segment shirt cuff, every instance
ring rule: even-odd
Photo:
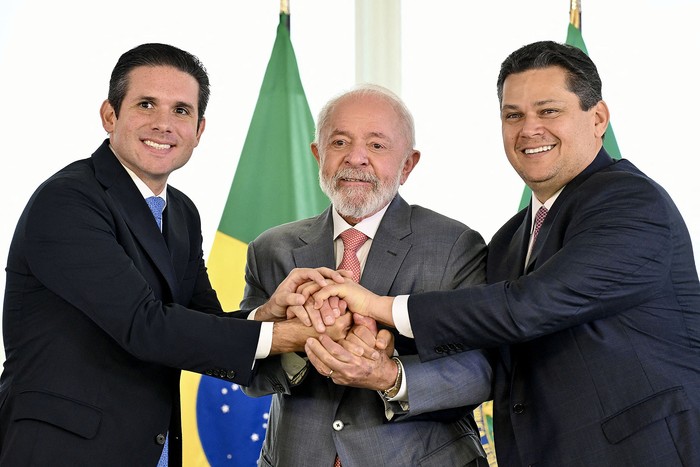
[[[408,313],[408,301],[409,295],[399,295],[394,298],[392,306],[392,315],[395,327],[400,334],[410,338],[414,337]]]
[[[252,311],[251,311],[247,317],[248,320],[254,320],[255,318],[256,312],[257,312],[259,307],[257,307]]]
[[[269,356],[271,350],[272,342],[273,327],[274,323],[272,322],[262,322],[260,332],[259,339],[255,355],[255,359],[263,359]]]
[[[396,395],[391,398],[387,398],[388,401],[393,402],[408,402],[408,395],[407,380],[406,375],[405,368],[399,358],[397,364],[401,366],[401,370],[402,375],[401,382],[399,389]]]
[[[283,353],[281,356],[281,365],[286,375],[288,380],[293,386],[299,384],[303,379],[307,371],[309,363],[307,358],[301,356],[293,352],[291,353]]]

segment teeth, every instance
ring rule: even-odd
[[[145,140],[144,143],[145,144],[153,148],[158,149],[168,149],[172,146],[165,144],[160,144],[149,140]]]
[[[546,145],[548,146],[543,146],[536,148],[529,149],[525,149],[524,152],[526,154],[535,154],[551,150],[554,146],[552,145]]]

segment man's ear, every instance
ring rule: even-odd
[[[310,147],[313,155],[320,167],[320,156],[317,143],[313,142],[315,143],[311,143]]]
[[[203,116],[200,122],[199,121],[196,139],[198,145],[202,134],[203,134],[206,124],[206,120]]]
[[[606,103],[602,100],[596,104],[594,116],[595,120],[595,136],[598,138],[602,138],[606,131],[609,124],[610,118],[610,114],[609,109]]]
[[[414,150],[407,158],[404,163],[402,170],[401,180],[400,182],[402,186],[408,178],[408,177],[419,161],[421,156],[420,151]]]
[[[106,132],[111,134],[114,128],[115,123],[117,118],[114,109],[107,99],[102,104],[100,108],[100,113],[102,125]]]

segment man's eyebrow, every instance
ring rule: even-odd
[[[563,102],[559,100],[553,99],[544,99],[537,101],[533,102],[533,107],[539,107],[551,104],[559,104]],[[517,105],[513,104],[503,104],[501,110],[518,110],[521,108]]]
[[[174,107],[175,108],[185,108],[189,110],[190,111],[194,111],[196,107],[196,106],[188,102],[181,101],[175,102]]]
[[[183,101],[179,101],[174,104],[174,107],[182,107],[193,110],[197,107],[194,104]],[[155,97],[146,95],[144,95],[136,98],[136,100],[141,101],[146,100],[144,101],[149,101],[157,103],[159,102],[159,99]]]

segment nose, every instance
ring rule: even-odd
[[[171,130],[173,114],[169,110],[165,109],[157,109],[153,116],[152,125],[152,129],[157,131],[168,132]]]
[[[368,164],[368,155],[367,150],[364,146],[360,145],[352,145],[349,150],[345,156],[345,164],[352,166],[363,166]]]
[[[521,134],[528,137],[537,136],[543,134],[544,130],[541,120],[535,116],[528,115],[524,117],[523,121],[523,125],[521,130]]]

